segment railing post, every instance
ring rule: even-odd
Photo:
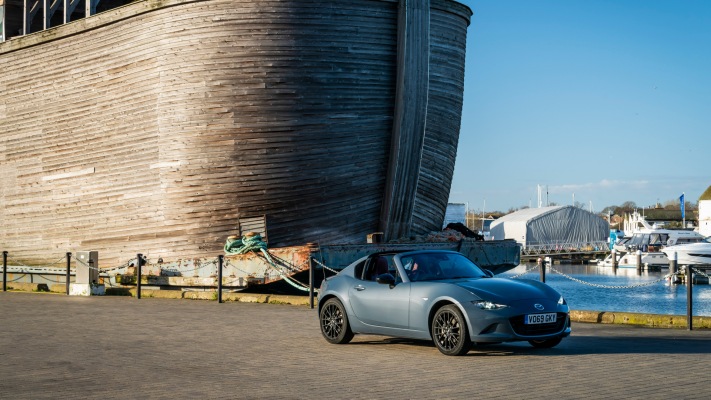
[[[138,252],[136,260],[137,288],[137,299],[141,299],[141,283],[142,269],[141,262],[142,254]]]
[[[616,273],[618,265],[616,250],[613,247],[612,254],[612,260],[613,272],[615,272]]]
[[[72,253],[67,251],[66,256],[66,294],[69,295],[70,293],[70,275],[71,257]]]
[[[315,308],[314,307],[315,277],[315,273],[316,259],[314,256],[317,252],[321,252],[319,246],[317,243],[307,243],[307,248],[308,246],[310,252],[309,257],[309,304],[311,309]]]
[[[310,257],[309,260],[310,260],[309,265],[309,300],[310,308],[313,309],[314,307],[314,281],[315,276],[314,271],[315,261],[313,257]]]
[[[8,252],[3,250],[2,254],[3,262],[3,292],[7,292],[7,260]]]
[[[541,262],[539,266],[540,274],[540,281],[543,283],[545,283],[546,275],[546,259],[544,258],[540,258]]]
[[[218,258],[218,269],[217,280],[218,278],[217,287],[217,298],[218,304],[223,302],[222,301],[222,285],[223,269],[223,265],[224,255],[219,255]]]
[[[677,270],[677,252],[673,252],[670,258],[669,259],[669,270],[670,278],[673,279],[673,275],[676,274]]]
[[[93,276],[92,275],[92,271],[94,268],[93,261],[90,257],[88,260],[89,277]],[[92,280],[90,287],[94,286],[92,285],[97,285],[98,283],[96,280]]]
[[[636,252],[636,262],[637,274],[640,275],[641,275],[642,267],[642,254],[641,250],[638,249]]]
[[[692,290],[693,284],[693,277],[692,270],[690,265],[686,265],[686,275],[687,297],[687,328],[690,332],[693,328],[692,319],[693,313]]]

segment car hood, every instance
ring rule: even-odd
[[[482,299],[493,301],[513,301],[531,299],[549,298],[557,300],[560,295],[558,292],[545,284],[537,281],[523,279],[519,280],[500,278],[484,278],[480,279],[475,279],[454,283],[457,285],[471,292]]]

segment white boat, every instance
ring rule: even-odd
[[[641,252],[641,265],[664,267],[662,266],[668,266],[668,259],[663,252]],[[637,258],[636,251],[632,252],[616,252],[617,264],[620,268],[637,268]],[[599,266],[612,266],[612,256],[610,253],[603,261],[598,263]]]
[[[618,267],[637,267],[637,251],[640,251],[642,265],[665,267],[669,265],[669,258],[662,250],[668,246],[682,245],[704,241],[705,237],[694,231],[667,229],[660,228],[656,225],[651,225],[635,212],[629,220],[625,222],[625,231],[632,233],[631,237],[619,241],[613,246],[617,254]],[[612,257],[610,253],[600,265],[607,266],[612,266]]]
[[[676,253],[678,265],[711,265],[711,239],[706,239],[706,240],[694,243],[680,244],[666,247],[662,250],[670,259]]]
[[[635,233],[652,230],[660,228],[656,224],[650,225],[645,219],[643,215],[639,214],[639,212],[635,210],[633,213],[626,215],[623,224],[623,230],[616,230],[616,239],[614,243],[612,243],[612,247],[619,255],[628,252],[628,243]]]
[[[619,239],[614,243],[613,244],[613,248],[619,253],[623,253],[627,251],[625,245],[626,247],[627,243],[630,239],[630,237],[623,237]]]

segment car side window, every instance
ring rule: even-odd
[[[356,264],[355,275],[358,279],[375,282],[378,276],[384,274],[391,274],[396,280],[396,282],[402,282],[401,278],[393,261],[391,255],[377,255],[366,260],[362,263]]]
[[[366,271],[364,276],[364,280],[375,281],[377,277],[382,274],[388,273],[389,269],[389,265],[388,258],[384,256],[379,255],[370,258],[366,266]]]
[[[355,265],[354,273],[354,277],[358,279],[363,279],[363,275],[364,269],[367,259]]]

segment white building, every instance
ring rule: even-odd
[[[711,185],[706,190],[700,197],[698,203],[699,232],[702,235],[707,237],[711,236]]]

